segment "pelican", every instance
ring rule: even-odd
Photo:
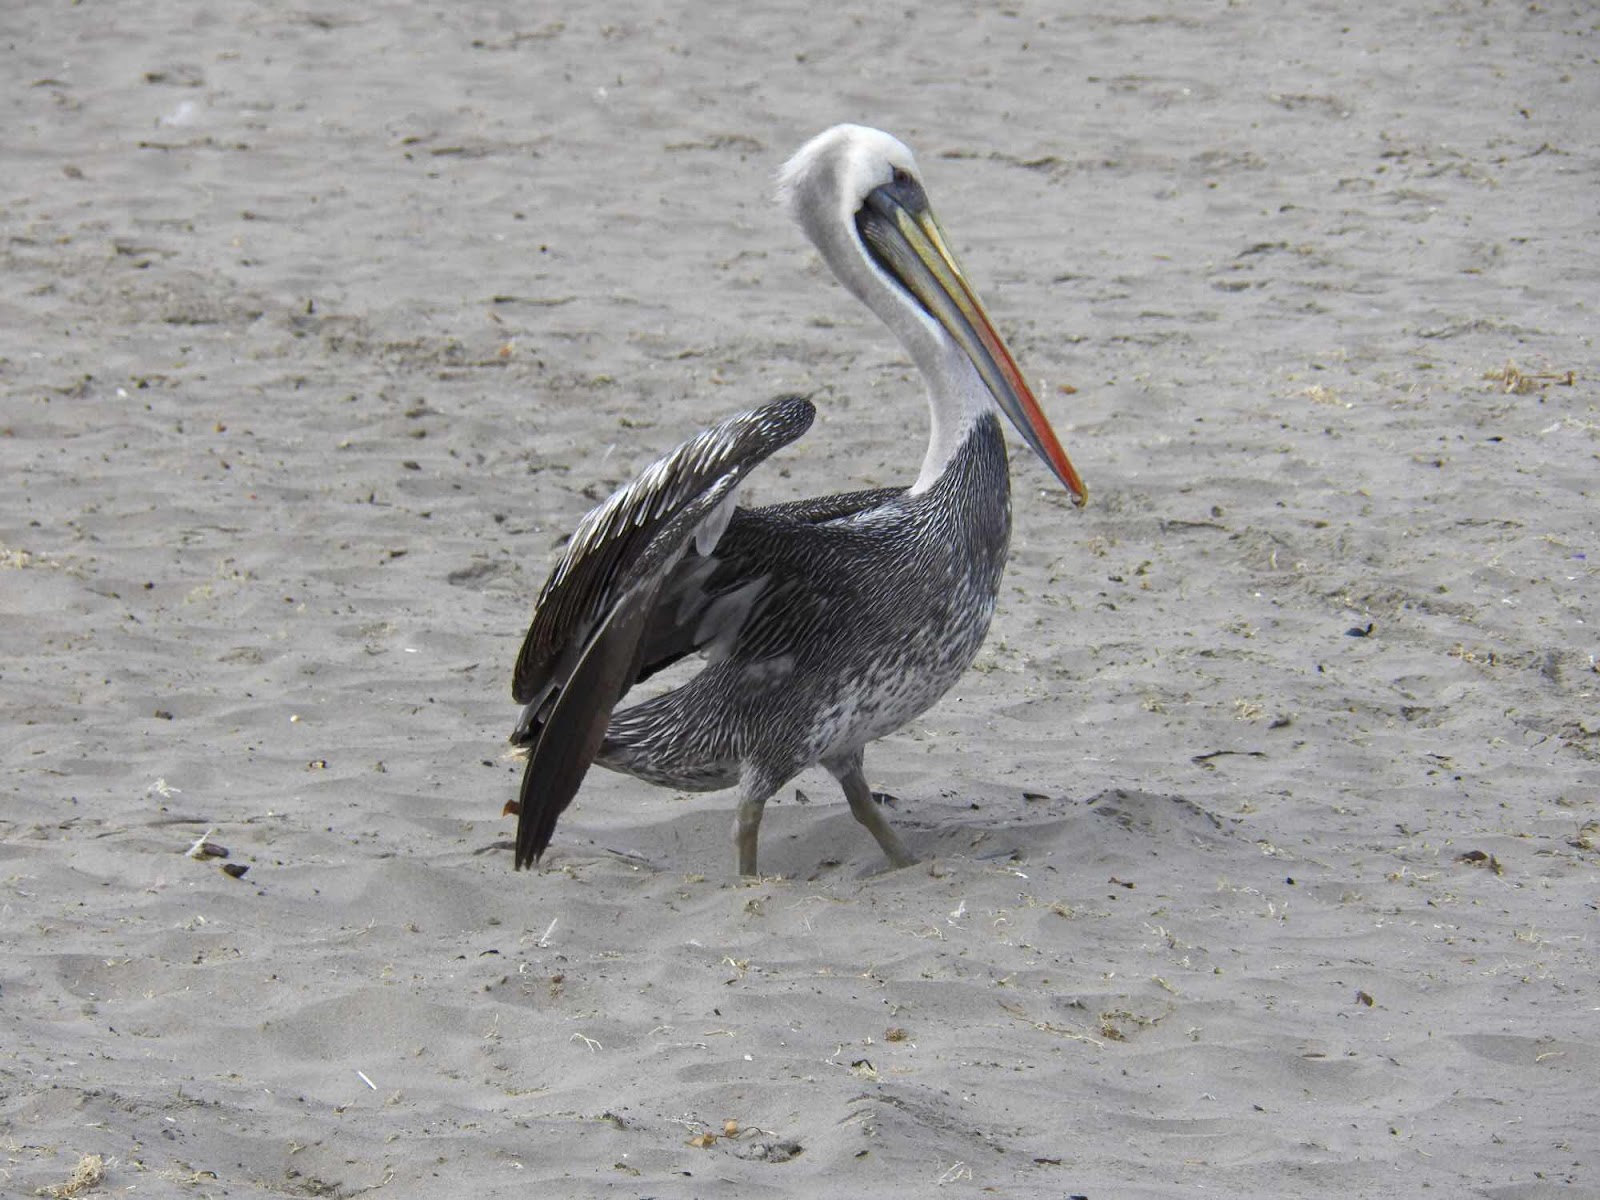
[[[888,133],[841,124],[808,141],[779,172],[779,199],[840,282],[887,325],[916,364],[927,386],[932,432],[914,483],[749,509],[737,506],[738,487],[753,467],[806,432],[815,414],[809,399],[790,395],[725,420],[678,446],[582,519],[539,595],[514,671],[513,698],[524,706],[510,741],[528,753],[519,798],[505,807],[518,815],[515,868],[537,864],[592,763],[679,791],[739,790],[733,838],[741,875],[758,874],[757,838],[765,802],[802,770],[820,763],[840,783],[852,814],[873,836],[894,868],[916,861],[875,802],[864,773],[863,748],[928,710],[973,663],[990,624],[1008,550],[1011,512],[1008,462],[999,414],[1003,412],[1081,506],[1087,491],[954,255],[931,209],[911,150]],[[618,711],[616,706],[633,685],[696,651],[706,660],[696,675],[672,690]]]

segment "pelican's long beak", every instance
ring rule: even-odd
[[[874,255],[961,347],[999,405],[1023,437],[1070,492],[1075,506],[1086,504],[1087,489],[1066,454],[1012,356],[964,274],[948,244],[919,183],[912,179],[880,186],[870,193],[856,219],[859,232]]]

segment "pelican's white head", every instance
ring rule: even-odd
[[[918,358],[914,331],[906,327],[907,313],[898,305],[885,306],[882,273],[861,245],[855,219],[874,190],[899,180],[914,180],[920,189],[920,176],[911,150],[887,132],[860,125],[840,123],[811,138],[778,171],[778,203],[817,248],[840,281],[894,330]]]
[[[913,153],[901,141],[881,130],[853,124],[839,124],[811,138],[780,169],[778,179],[778,199],[785,211],[811,235],[810,221],[824,213],[848,223],[872,191],[894,180],[896,170],[920,180]]]

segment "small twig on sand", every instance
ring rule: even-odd
[[[1099,1048],[1104,1048],[1104,1043],[1078,1030],[1048,1022],[1034,1020],[1017,1006],[1002,1002],[1000,1008],[1013,1017],[1042,1032],[1046,1032],[1072,1040],[1084,1041]]]

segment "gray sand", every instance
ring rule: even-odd
[[[659,7],[17,3],[0,16],[6,66],[0,303],[0,859],[0,1189],[9,1194],[502,1196],[1600,1197],[1600,757],[1595,248],[1600,228],[1600,21],[1588,3],[862,6]],[[596,771],[536,874],[511,872],[510,663],[559,538],[608,490],[692,431],[788,389],[815,395],[818,426],[752,481],[758,502],[909,480],[926,415],[909,364],[770,204],[773,171],[809,134],[845,118],[888,128],[916,148],[934,204],[1094,493],[1080,514],[1027,452],[1015,453],[1017,534],[998,616],[979,664],[933,712],[867,754],[920,866],[891,873],[820,772],[767,813],[761,883],[735,880],[727,794],[687,797]],[[182,854],[208,829],[244,878]],[[84,1156],[100,1156],[98,1186],[68,1184]]]

